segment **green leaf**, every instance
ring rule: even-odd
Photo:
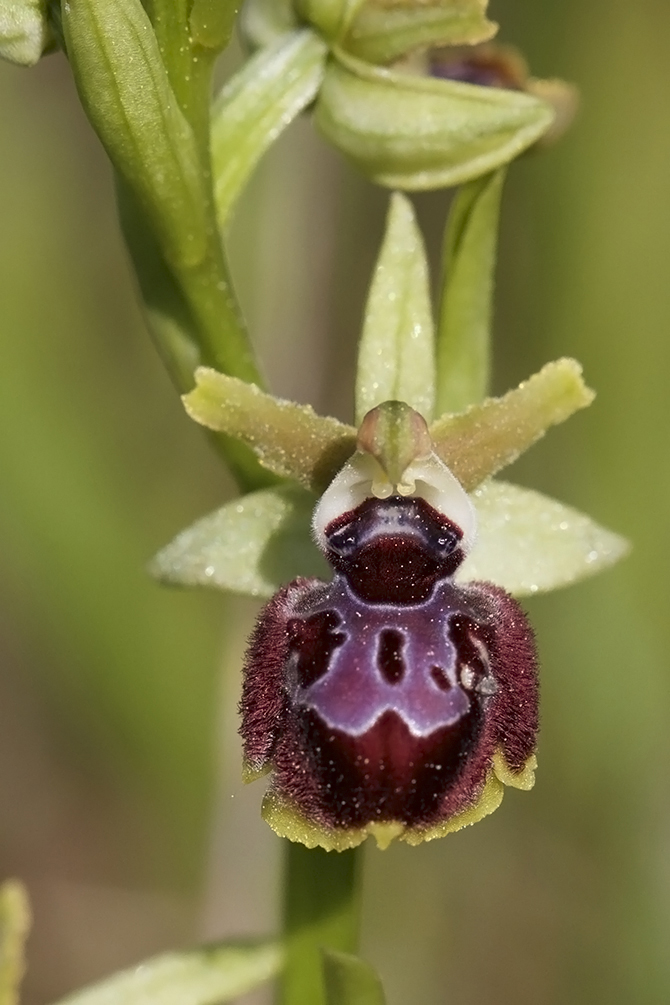
[[[487,20],[485,13],[488,0],[428,0],[421,3],[411,0],[389,3],[385,0],[367,0],[360,8],[341,44],[350,53],[360,59],[373,63],[389,63],[406,53],[426,47],[453,46],[479,43],[489,39],[497,32],[497,25]]]
[[[478,518],[478,532],[475,545],[455,577],[460,581],[481,580],[494,582],[518,597],[556,589],[600,572],[625,556],[629,549],[629,543],[617,534],[603,528],[583,514],[555,500],[536,492],[500,481],[486,481],[472,495]]]
[[[318,493],[324,489],[355,450],[357,431],[333,418],[318,416],[310,406],[279,399],[263,392],[256,386],[201,366],[196,372],[196,388],[182,398],[190,418],[209,428],[239,438],[253,449],[262,465],[281,477],[293,479],[304,487]]]
[[[583,382],[581,366],[575,360],[564,358],[548,364],[539,372],[500,398],[489,398],[480,405],[474,405],[461,414],[442,416],[431,425],[430,432],[437,453],[467,490],[471,491],[487,478],[515,460],[544,434],[549,427],[564,421],[576,411],[589,405],[596,395]]]
[[[399,193],[393,193],[387,218],[386,231],[375,269],[368,297],[359,351],[356,384],[356,420],[359,424],[367,412],[383,402],[393,400],[404,401],[430,421],[433,413],[435,382],[434,336],[430,298],[428,265],[423,241],[410,200]]]
[[[203,260],[207,247],[206,202],[195,139],[171,89],[153,28],[139,0],[70,0],[63,7],[63,24],[68,52],[82,103],[114,165],[135,193],[151,221],[166,258],[176,266],[194,266]]]
[[[315,497],[303,490],[291,486],[255,492],[234,500],[201,519],[180,534],[155,557],[150,566],[151,575],[166,583],[190,586],[206,586],[264,598],[272,596],[280,586],[299,576],[330,578],[330,569],[311,539],[310,526]]]
[[[0,57],[14,63],[25,66],[32,66],[36,64],[52,40],[48,22],[46,0],[0,0]]]
[[[372,967],[357,956],[325,948],[322,952],[327,1005],[384,1005],[385,997],[380,978]]]
[[[316,107],[316,123],[326,138],[353,160],[362,171],[375,182],[388,187],[409,190],[422,190],[456,185],[488,173],[509,162],[535,142],[550,127],[555,113],[546,102],[519,91],[485,87],[391,70],[358,61],[339,50],[328,64]]]
[[[26,890],[21,883],[15,880],[8,880],[0,888],[0,1005],[19,1005],[19,987],[25,971],[24,949],[31,922],[30,909]]]
[[[301,111],[314,100],[322,79],[326,56],[326,46],[312,31],[304,29],[286,34],[256,54],[224,87],[214,105],[211,136],[215,194],[219,223],[226,224],[231,209],[262,155]]]
[[[452,204],[446,232],[443,259],[444,280],[437,343],[437,407],[439,412],[458,412],[483,399],[488,391],[490,371],[490,335],[499,210],[505,170],[500,170],[470,182],[459,190]]]
[[[61,999],[57,1005],[218,1005],[232,1000],[273,978],[281,970],[282,954],[277,942],[269,940],[241,940],[183,952],[165,953],[131,969],[119,973],[88,988]]]

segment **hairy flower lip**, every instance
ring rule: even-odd
[[[518,604],[502,590],[487,583],[454,584],[452,576],[462,559],[458,527],[447,540],[448,515],[434,511],[424,499],[395,496],[388,499],[370,497],[325,526],[325,552],[337,572],[333,581],[298,580],[279,591],[260,616],[246,660],[241,711],[246,760],[255,773],[272,766],[270,806],[292,805],[320,831],[355,832],[357,840],[381,826],[382,841],[406,832],[414,839],[444,831],[451,818],[492,811],[491,793],[497,786],[492,760],[499,746],[512,776],[521,774],[534,752],[537,723],[537,676],[533,634]]]

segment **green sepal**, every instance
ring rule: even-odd
[[[545,365],[541,371],[500,398],[487,398],[481,405],[474,405],[461,414],[442,416],[429,427],[437,455],[445,462],[467,491],[473,490],[487,478],[511,463],[543,436],[547,429],[564,421],[575,412],[590,405],[596,395],[583,382],[581,366],[574,359],[564,358]]]
[[[421,48],[443,46],[454,46],[479,43],[490,39],[497,32],[497,25],[485,17],[488,0],[434,0],[427,2],[412,0],[390,3],[385,0],[366,0],[360,7],[341,43],[343,49],[362,60],[382,64],[389,63],[405,54]]]
[[[140,965],[118,973],[90,987],[60,999],[57,1005],[169,1005],[219,1005],[233,1000],[270,980],[280,972],[283,955],[278,941],[267,939],[239,939],[182,952],[167,953],[153,958]]]
[[[357,956],[332,949],[324,948],[322,952],[323,971],[327,1005],[385,1005],[385,997],[381,980],[372,966]]]
[[[480,580],[494,582],[516,596],[530,595],[563,587],[600,572],[624,557],[630,548],[624,538],[600,526],[587,516],[557,501],[534,491],[504,482],[491,480],[484,483],[471,496],[477,512],[477,537],[474,547],[456,574],[457,581]]]
[[[221,227],[227,222],[231,209],[263,154],[300,112],[314,100],[323,77],[327,47],[316,34],[307,28],[284,35],[257,53],[243,67],[224,87],[214,105],[212,116],[211,146],[217,214]]]
[[[63,7],[63,25],[68,53],[82,104],[117,170],[135,193],[150,219],[167,260],[179,267],[195,266],[204,258],[207,244],[206,201],[195,139],[171,89],[153,28],[139,0],[70,0]]]
[[[209,428],[238,438],[251,447],[262,465],[280,477],[292,479],[304,487],[318,493],[322,492],[355,449],[357,431],[333,418],[318,416],[310,406],[279,399],[260,390],[257,386],[201,366],[195,372],[196,388],[182,397],[187,413],[196,421]]]
[[[315,576],[329,580],[331,571],[312,540],[310,530],[312,510],[316,500],[312,494],[295,487],[284,486],[252,493],[233,500],[183,531],[154,558],[148,569],[154,577],[168,584],[211,587],[263,598],[269,598],[284,584],[300,576]]]
[[[411,202],[400,193],[392,193],[384,238],[375,269],[368,297],[359,349],[356,382],[356,420],[359,425],[367,412],[384,402],[392,400],[405,402],[428,420],[432,418],[435,393],[435,365],[433,324],[430,297],[428,264],[423,241]]]
[[[25,946],[31,923],[31,913],[27,893],[23,885],[18,880],[7,880],[0,888],[0,1005],[19,1005],[19,989],[25,970]]]
[[[477,86],[382,68],[355,59],[338,50],[328,63],[316,107],[315,120],[323,135],[352,160],[374,182],[388,187],[409,190],[423,190],[457,185],[490,172],[512,160],[535,142],[552,124],[555,112],[546,102],[519,91]]]
[[[443,257],[443,282],[436,350],[437,356],[437,408],[439,412],[458,412],[482,400],[488,392],[490,376],[490,336],[499,211],[505,170],[500,170],[469,182],[459,190],[453,201],[446,230]]]
[[[49,25],[47,10],[47,0],[0,0],[0,57],[16,64],[26,66],[34,66],[44,53],[54,43]]]

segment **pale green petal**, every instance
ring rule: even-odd
[[[431,425],[430,432],[437,453],[469,492],[484,480],[515,460],[544,434],[549,427],[564,421],[576,411],[589,405],[595,394],[583,383],[581,365],[568,357],[545,365],[542,370],[500,398],[490,398],[460,414],[442,416]]]
[[[323,949],[323,966],[327,1005],[385,1005],[385,997],[381,981],[375,970],[365,961],[354,955],[330,949]]]
[[[278,943],[272,940],[240,940],[189,951],[163,954],[60,1000],[57,1005],[216,1005],[233,1000],[276,976],[281,968],[282,956]]]
[[[31,918],[27,892],[21,883],[15,880],[8,880],[0,888],[0,1005],[18,1005],[20,984],[25,971],[25,944],[30,927]]]
[[[490,372],[492,305],[500,202],[505,172],[503,168],[491,174],[470,182],[459,190],[453,201],[446,230],[443,257],[443,284],[437,341],[437,408],[439,412],[457,412],[481,401],[488,393]]]
[[[262,465],[279,476],[291,479],[320,494],[355,450],[357,431],[333,418],[318,416],[310,406],[279,399],[263,392],[256,386],[201,366],[195,373],[197,387],[182,398],[190,418],[209,428],[239,438],[253,449]]]
[[[306,29],[288,33],[257,53],[223,88],[213,107],[211,142],[217,213],[220,225],[226,224],[233,206],[262,155],[302,110],[314,100],[322,79],[326,56],[326,46],[314,32]]]
[[[300,489],[284,487],[264,490],[235,499],[182,532],[154,558],[149,569],[153,576],[166,583],[188,586],[205,586],[264,598],[272,596],[280,586],[299,576],[318,576],[330,579],[330,570],[311,539],[310,522],[315,499],[312,495]]]
[[[394,400],[405,402],[428,420],[432,418],[435,393],[434,333],[430,298],[428,265],[424,245],[411,202],[398,192],[391,197],[384,238],[370,288],[359,350],[356,384],[356,419],[359,424],[367,412],[384,402]]]
[[[629,544],[625,539],[600,526],[585,515],[555,500],[533,491],[500,481],[487,481],[471,495],[478,515],[478,535],[474,548],[457,573],[457,580],[480,580],[494,582],[518,597],[555,589],[595,574],[615,563],[629,551]]]

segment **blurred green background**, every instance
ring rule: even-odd
[[[25,1002],[36,1004],[159,949],[204,937],[267,929],[275,920],[278,843],[257,816],[262,784],[241,789],[235,719],[239,657],[253,604],[212,595],[163,591],[144,575],[145,561],[182,526],[218,504],[232,488],[199,432],[185,417],[144,331],[115,219],[109,167],[81,112],[63,56],[51,56],[31,71],[0,65],[0,870],[26,879],[36,910]],[[516,478],[578,506],[635,541],[633,554],[621,567],[591,582],[529,603],[543,660],[543,706],[539,780],[532,795],[510,792],[499,812],[475,828],[423,847],[367,851],[363,952],[382,970],[390,1005],[552,1005],[560,1003],[666,1003],[670,992],[669,548],[670,178],[669,76],[670,8],[666,0],[491,0],[491,14],[504,25],[500,38],[520,44],[537,75],[571,78],[583,92],[580,118],[559,147],[514,166],[504,199],[496,319],[496,390],[502,390],[560,354],[577,355],[599,396],[593,407],[556,431],[517,465]],[[300,120],[267,156],[239,209],[231,238],[231,258],[244,305],[274,390],[349,418],[355,341],[369,273],[380,238],[387,195],[366,185]],[[448,200],[440,193],[415,198],[429,244],[436,251]]]

